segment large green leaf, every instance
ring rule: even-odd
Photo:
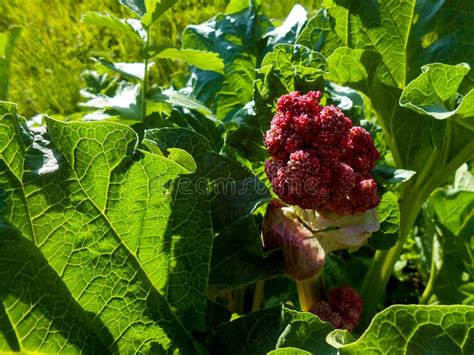
[[[399,2],[395,2],[387,0],[374,0],[366,4],[350,0],[324,0],[322,5],[327,9],[330,18],[325,22],[319,21],[320,30],[326,31],[322,52],[330,54],[338,47],[349,47],[355,49],[370,50],[380,54],[382,62],[377,74],[381,82],[392,87],[402,89],[418,75],[419,68],[424,64],[432,62],[445,62],[453,64],[463,61],[472,62],[472,55],[474,51],[474,44],[465,38],[469,38],[472,31],[469,15],[473,8],[471,2],[451,0],[444,1],[440,0],[406,0]],[[327,31],[327,23],[331,27],[331,31]],[[354,64],[352,60],[347,65]]]
[[[226,354],[262,354],[278,348],[297,348],[308,351],[312,353],[335,355],[338,351],[326,343],[325,338],[333,328],[326,322],[322,321],[312,313],[297,311],[286,306],[275,307],[251,313],[228,323],[224,324],[219,327],[219,345]]]
[[[18,26],[12,26],[8,32],[0,33],[0,100],[7,100],[8,98],[9,85],[10,75],[10,68],[13,55],[13,51],[15,47],[17,41],[20,35],[22,28]]]
[[[312,90],[324,90],[324,82],[323,75],[327,70],[327,64],[325,59],[321,54],[301,45],[283,44],[278,44],[263,59],[261,68],[258,71],[258,75],[255,85],[254,95],[255,99],[256,113],[259,118],[259,125],[264,131],[268,128],[277,101],[279,97],[293,91],[299,91],[303,93]]]
[[[419,172],[411,184],[418,186],[427,185],[419,195],[422,200],[465,160],[474,148],[466,138],[470,133],[447,127],[448,123],[436,122],[399,106],[400,90],[406,88],[402,97],[402,104],[412,109],[420,103],[424,107],[431,107],[435,112],[440,99],[434,88],[443,86],[443,102],[453,110],[459,84],[467,69],[461,67],[449,69],[444,65],[436,65],[408,85],[418,74],[419,67],[424,64],[441,59],[453,64],[472,61],[474,46],[464,40],[463,32],[469,33],[469,22],[467,14],[473,6],[461,1],[419,1],[409,0],[401,2],[383,0],[371,1],[368,6],[350,0],[338,1],[327,0],[323,2],[334,24],[324,43],[331,48],[344,46],[350,48],[339,48],[328,59],[332,78],[343,84],[352,85],[364,91],[370,98],[384,128],[387,140],[398,166]],[[381,62],[375,74],[373,70],[373,61],[364,60],[364,56],[370,55],[367,50],[380,55]],[[462,143],[448,147],[444,136],[458,136]],[[472,94],[467,94],[461,111],[468,113]],[[458,20],[456,30],[450,37],[445,29],[452,27],[454,17]],[[435,36],[435,41],[427,45],[426,38],[431,33]],[[433,49],[443,47],[443,55]],[[444,114],[444,118],[453,116],[453,112]],[[415,112],[425,113],[421,107]],[[439,29],[440,33],[430,32]],[[430,183],[424,184],[429,177]]]
[[[334,48],[329,49],[329,45],[328,37],[335,36],[331,31],[331,19],[326,9],[320,8],[314,15],[314,16],[307,21],[306,26],[302,29],[297,38],[295,44],[299,44],[307,47],[315,51],[320,52],[326,56],[328,56],[338,47],[342,44],[336,42]]]
[[[474,142],[472,138],[474,134],[474,88],[461,99],[457,91],[468,70],[464,65],[458,66],[453,66],[441,64],[434,64],[423,67],[424,72],[404,89],[399,102],[410,109],[403,118],[398,118],[397,125],[393,127],[393,135],[402,164],[418,172],[410,182],[415,187],[424,187],[421,195],[428,194],[440,184],[464,162],[474,154]],[[424,113],[423,117],[416,113]],[[413,120],[408,122],[407,118]]]
[[[205,248],[207,242],[203,238],[203,233],[195,227],[201,219],[207,219],[212,233],[211,237],[215,236],[210,267],[209,285],[218,288],[236,288],[253,283],[258,280],[282,274],[281,261],[278,255],[266,258],[262,252],[259,230],[253,219],[252,212],[263,202],[270,201],[270,195],[264,184],[257,179],[252,173],[234,161],[212,151],[210,144],[204,137],[187,129],[179,128],[166,128],[146,131],[145,138],[156,143],[163,149],[174,147],[184,149],[194,156],[198,168],[195,174],[180,178],[177,183],[176,195],[173,212],[181,215],[175,221],[184,220],[188,223],[178,223],[178,230],[186,229],[187,238],[193,238]],[[190,200],[196,200],[200,207],[191,216],[187,207]],[[210,256],[211,250],[207,249]]]
[[[197,351],[188,329],[204,328],[204,314],[196,311],[206,301],[203,293],[207,276],[207,264],[202,253],[190,253],[193,241],[170,229],[171,217],[173,200],[170,190],[174,178],[190,172],[174,161],[159,155],[137,150],[137,137],[133,130],[123,125],[104,122],[96,123],[65,123],[46,118],[46,131],[29,131],[24,120],[16,115],[13,106],[4,104],[0,128],[0,187],[2,202],[0,215],[1,271],[0,314],[2,327],[8,328],[0,340],[0,351],[16,350],[50,352],[65,350],[69,352],[144,352],[178,348],[184,351]],[[187,308],[170,306],[176,298],[175,279],[192,278],[202,282],[180,282],[179,290],[193,306],[194,317],[192,323],[181,317]]]
[[[441,120],[454,116],[459,124],[463,124],[474,133],[474,123],[470,122],[473,116],[472,110],[474,106],[474,89],[469,91],[458,104],[458,98],[457,92],[464,78],[470,69],[468,65],[462,64],[454,66],[436,63],[427,65],[422,67],[422,74],[414,80],[404,89],[400,98],[400,104],[421,114],[428,115]],[[469,121],[461,121],[461,119],[472,117]]]
[[[292,9],[283,23],[279,26],[271,30],[267,35],[268,39],[267,44],[267,51],[271,51],[276,44],[283,43],[293,43],[300,35],[307,21],[307,13],[305,9],[300,5],[296,4]]]
[[[268,75],[277,76],[287,93],[298,89],[307,91],[309,89],[304,86],[315,86],[315,81],[321,78],[327,69],[327,64],[325,58],[320,54],[311,50],[306,47],[299,45],[278,44],[265,57],[262,63],[262,68],[258,71],[266,74],[265,79],[263,85],[268,86]],[[272,93],[273,98],[278,95]],[[272,74],[267,74],[271,71]]]
[[[358,49],[354,49],[347,47],[339,47],[332,52],[327,58],[329,72],[326,78],[338,83],[349,84],[353,87],[366,93],[370,92],[370,88],[372,84],[377,66],[380,62],[380,55],[373,51]]]
[[[296,4],[281,26],[275,27],[262,12],[258,1],[234,1],[229,4],[225,14],[220,14],[203,24],[190,26],[183,32],[183,48],[188,48],[219,53],[224,62],[224,75],[194,70],[189,85],[193,95],[213,110],[219,118],[230,120],[235,113],[254,98],[253,83],[256,77],[256,69],[260,67],[262,61],[266,54],[272,51],[277,44],[293,44],[302,33],[307,22],[307,13],[300,5]],[[305,52],[298,49],[294,54],[286,53],[286,57],[292,57],[298,72],[298,78],[302,79],[304,75],[308,76],[307,81],[312,81],[316,67],[312,68],[307,64],[320,60],[317,53],[309,51]],[[291,80],[286,71],[286,79]]]
[[[206,71],[193,70],[194,74],[189,84],[192,88],[192,94],[215,112],[218,117],[222,119],[229,114],[234,112],[252,99],[253,91],[253,81],[255,77],[255,69],[257,65],[259,52],[264,46],[265,41],[263,37],[271,26],[269,21],[260,13],[255,3],[252,1],[240,12],[227,15],[221,14],[206,22],[199,25],[188,26],[183,33],[183,48],[218,53],[224,62],[224,75]]]
[[[376,315],[369,327],[359,339],[349,344],[338,344],[333,341],[330,343],[337,346],[340,354],[375,354],[379,353],[388,354],[428,354],[435,353],[468,354],[474,352],[474,306],[423,306],[397,305],[389,308]]]
[[[336,55],[329,62],[329,70],[333,79],[363,91],[368,96],[377,116],[378,122],[384,129],[384,135],[393,157],[396,167],[415,171],[416,175],[403,185],[400,200],[400,239],[395,248],[385,254],[379,253],[367,274],[362,296],[369,301],[365,311],[366,315],[373,314],[382,295],[395,261],[423,203],[435,188],[439,186],[464,162],[474,155],[474,147],[472,119],[472,92],[464,96],[463,105],[458,107],[457,93],[464,94],[473,87],[464,69],[438,65],[432,66],[440,76],[433,77],[428,70],[420,75],[424,76],[417,79],[421,65],[439,61],[451,64],[466,63],[471,64],[474,57],[474,44],[468,39],[472,33],[470,14],[474,9],[474,3],[467,1],[445,0],[406,0],[399,2],[387,0],[374,0],[367,3],[345,0],[325,0],[322,5],[327,8],[329,19],[325,26],[329,23],[330,30],[324,29],[325,37],[321,49],[323,53],[331,53],[340,47],[349,47],[338,54],[353,54],[352,60],[338,60]],[[379,56],[380,62],[374,71],[373,61],[363,61],[372,52]],[[440,95],[433,89],[440,86],[446,82],[445,92]],[[440,108],[444,107],[442,120],[432,117]],[[365,68],[365,72],[360,68],[359,61]],[[457,73],[453,79],[448,73]],[[400,107],[402,90],[404,99]],[[464,77],[459,89],[460,77]]]

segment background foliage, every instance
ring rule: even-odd
[[[77,111],[77,104],[80,100],[79,90],[86,85],[80,75],[84,70],[93,68],[94,64],[89,57],[105,57],[109,60],[117,62],[137,61],[139,45],[126,40],[126,36],[106,29],[81,23],[81,16],[88,11],[110,12],[120,17],[130,16],[130,12],[120,6],[116,0],[104,0],[99,3],[92,0],[54,0],[50,1],[28,0],[0,0],[0,32],[4,32],[12,25],[24,26],[12,64],[10,100],[18,103],[21,111],[26,117],[41,113],[66,115]],[[178,2],[171,12],[166,12],[154,29],[153,37],[158,42],[176,47],[180,46],[182,32],[187,25],[202,22],[223,11],[227,5],[228,0],[183,0]],[[186,65],[162,58],[153,69],[151,80],[156,83],[165,84],[171,80],[173,74],[185,69]],[[283,0],[275,3],[267,0],[263,4],[267,14],[276,19],[284,19],[295,2],[288,0]],[[311,1],[305,0],[299,2],[309,10],[314,6]]]

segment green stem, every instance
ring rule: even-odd
[[[435,263],[437,250],[437,243],[436,234],[433,238],[432,249],[432,256],[429,281],[426,286],[424,291],[419,300],[419,304],[427,304],[433,292],[433,288],[437,275],[437,269]]]
[[[311,279],[306,280],[302,281],[296,281],[297,290],[301,309],[303,311],[307,311],[319,301],[323,299],[323,296],[325,292],[325,287],[324,276],[322,270],[317,276]]]
[[[411,189],[406,189],[401,193],[400,204],[400,233],[399,238],[395,246],[388,250],[381,250],[377,251],[366,276],[362,287],[361,294],[364,301],[364,309],[361,321],[361,327],[366,327],[369,323],[376,311],[377,307],[385,292],[386,287],[393,270],[393,268],[401,253],[410,231],[420,210],[424,199],[424,195],[421,191],[417,193]]]
[[[253,301],[252,306],[252,312],[260,309],[263,301],[264,291],[264,286],[265,280],[260,280],[262,281],[258,281],[255,285],[255,289]]]
[[[302,311],[308,311],[312,306],[315,299],[312,288],[312,280],[306,280],[304,281],[296,281],[297,290],[300,304],[300,307]]]
[[[144,69],[144,76],[142,84],[141,101],[141,116],[143,122],[144,118],[145,120],[147,107],[146,98],[146,94],[148,90],[148,68],[149,60],[148,55],[149,46],[150,40],[149,42],[150,34],[150,29],[148,26],[146,29],[146,35],[145,50],[144,50],[146,57],[145,55],[144,64],[145,68]]]
[[[233,313],[242,314],[244,313],[244,309],[245,295],[247,288],[245,287],[235,290],[234,291],[234,302]]]

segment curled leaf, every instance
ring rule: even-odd
[[[296,208],[295,212],[307,225],[313,232],[315,236],[324,249],[326,253],[336,250],[343,249],[357,249],[362,246],[373,233],[379,229],[380,225],[380,221],[375,209],[369,210],[362,214],[348,215],[343,216],[334,214],[323,215],[313,210],[305,210]]]

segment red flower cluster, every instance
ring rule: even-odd
[[[370,173],[379,155],[368,132],[361,127],[353,127],[351,121],[335,106],[320,106],[321,92],[312,91],[303,96],[296,92],[280,97],[276,113],[265,136],[265,144],[272,158],[266,161],[265,170],[275,192],[286,204],[297,205],[306,209],[314,209],[323,213],[332,212],[342,215],[360,213],[375,207],[379,201],[377,186]]]
[[[350,286],[344,286],[329,291],[328,302],[324,301],[320,301],[310,309],[310,312],[314,313],[321,319],[329,322],[336,328],[341,329],[345,329],[351,332],[357,327],[360,321],[360,317],[363,307],[362,300],[359,294]]]

